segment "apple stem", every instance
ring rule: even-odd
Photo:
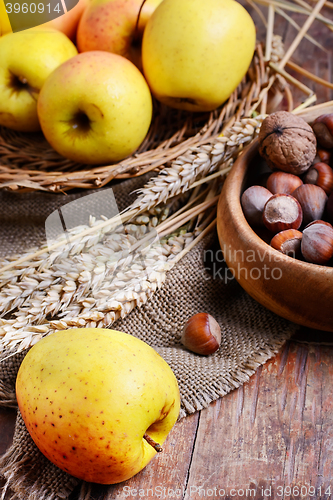
[[[138,31],[139,22],[142,9],[146,1],[147,0],[143,0],[139,9],[138,15],[137,16],[135,28],[134,33],[134,37],[133,35],[134,40],[137,40],[139,38]]]
[[[149,444],[154,448],[156,452],[162,452],[163,450],[162,446],[151,438],[146,432],[143,437],[148,443]]]

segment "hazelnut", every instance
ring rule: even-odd
[[[310,225],[303,230],[303,235],[301,245],[302,254],[306,261],[317,264],[326,264],[333,257],[333,228],[329,225],[320,223],[316,223]]]
[[[322,219],[327,201],[328,198],[324,190],[320,187],[313,184],[303,184],[296,189],[292,194],[293,197],[297,199],[300,204],[302,208],[303,214],[303,220],[304,226],[315,220]]]
[[[290,194],[299,186],[304,182],[296,175],[280,171],[276,171],[269,176],[267,180],[267,189],[274,194]]]
[[[318,220],[313,221],[307,225],[304,229],[308,228],[309,227],[314,224],[323,224],[328,226],[333,227],[333,225],[328,222],[320,219]]]
[[[277,169],[297,175],[304,173],[313,163],[316,153],[316,137],[312,128],[301,118],[287,111],[278,111],[266,117],[261,125],[259,135],[259,154],[264,157],[269,166],[273,169]]]
[[[317,150],[317,154],[314,163],[320,162],[324,162],[325,163],[330,164],[332,156],[332,153],[326,149],[320,148],[318,148]],[[317,161],[316,159],[317,157]]]
[[[323,162],[319,162],[310,167],[304,176],[304,183],[314,184],[322,188],[326,193],[326,194],[330,194],[333,190],[333,171],[330,166]]]
[[[333,113],[328,114],[323,114],[316,118],[312,124],[312,127],[317,139],[318,143],[324,148],[330,149],[333,148]]]
[[[277,250],[288,256],[295,258],[301,258],[301,248],[302,232],[298,230],[294,229],[290,229],[279,232],[271,239],[270,245]]]
[[[187,322],[182,333],[181,342],[184,346],[193,352],[198,354],[207,355],[214,353],[219,347],[221,343],[221,332],[220,327],[216,320],[208,313],[198,313],[191,317]]]
[[[288,229],[298,229],[301,225],[303,217],[302,210],[300,204],[293,196],[286,194],[274,194],[266,203],[263,212],[263,221],[266,227],[271,231],[275,233]]]
[[[251,186],[244,191],[241,197],[241,203],[244,214],[248,222],[252,226],[263,226],[262,213],[266,202],[272,195],[272,193],[264,187],[254,185],[256,186]]]

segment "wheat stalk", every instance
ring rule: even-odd
[[[33,345],[44,336],[54,331],[74,327],[107,327],[120,317],[124,317],[134,308],[146,302],[149,298],[164,281],[168,270],[178,261],[177,256],[182,256],[213,227],[211,223],[207,228],[208,221],[195,231],[196,237],[185,229],[179,230],[179,227],[211,206],[215,205],[218,197],[211,199],[212,194],[217,193],[209,191],[209,200],[202,202],[202,194],[197,197],[168,218],[169,206],[158,207],[148,213],[141,214],[130,223],[101,235],[99,231],[87,238],[87,226],[73,228],[72,233],[82,232],[85,236],[67,248],[63,245],[55,251],[40,258],[40,254],[32,252],[30,260],[25,265],[3,273],[2,288],[0,295],[0,311],[3,317],[0,321],[0,348],[14,349],[18,352]],[[150,241],[153,227],[161,235],[177,232],[145,248],[139,254],[132,251],[142,246],[148,234]],[[91,217],[89,227],[99,226],[100,222]],[[140,261],[144,251],[144,266]],[[10,319],[5,318],[11,313]]]
[[[305,8],[284,0],[255,0],[255,2],[262,5],[267,6],[273,5],[275,7],[279,7],[284,10],[288,10],[288,11],[301,13],[307,15],[312,11],[312,6],[308,5]],[[316,12],[315,18],[325,24],[329,29],[333,29],[333,21],[330,19]]]
[[[82,232],[85,236],[69,246],[63,245],[41,259],[39,253],[32,253],[28,265],[4,272],[0,297],[0,349],[14,349],[18,352],[32,346],[44,336],[58,330],[83,327],[108,327],[119,318],[125,316],[136,307],[146,302],[165,280],[167,271],[178,261],[177,256],[182,256],[213,227],[209,217],[192,232],[182,226],[217,204],[217,185],[206,193],[204,202],[201,194],[168,218],[169,206],[157,207],[149,212],[141,214],[130,222],[107,232],[87,235],[87,226],[73,228],[72,233]],[[91,217],[89,227],[99,226],[100,222]]]
[[[123,212],[114,218],[96,222],[88,227],[79,226],[70,232],[65,238],[61,238],[51,244],[45,245],[39,249],[20,256],[16,256],[2,260],[0,271],[2,282],[6,283],[11,277],[27,267],[37,267],[44,261],[50,262],[61,257],[66,257],[68,253],[79,254],[86,246],[90,246],[100,241],[104,235],[123,221],[125,222],[142,213],[150,210],[158,205],[167,203],[169,199],[185,192],[190,189],[195,182],[218,169],[225,167],[225,174],[230,170],[234,160],[238,155],[243,146],[252,141],[257,135],[264,116],[258,116],[254,118],[243,118],[214,139],[199,147],[193,147],[184,155],[180,156],[161,172],[158,176],[151,179],[142,189],[138,190],[139,194],[135,202]]]
[[[41,259],[32,253],[28,266],[4,273],[3,285],[0,294],[0,349],[14,349],[18,352],[33,345],[44,336],[56,330],[83,327],[108,327],[119,318],[127,315],[130,311],[146,302],[165,280],[167,271],[178,261],[174,257],[185,251],[195,238],[194,234],[181,226],[218,202],[216,197],[191,208],[167,220],[168,207],[158,208],[150,212],[140,215],[130,223],[111,232],[106,232],[100,240],[92,235],[83,242],[78,241],[67,249],[63,247]],[[203,226],[194,232],[199,237],[201,232],[207,233],[207,227]],[[91,218],[90,227],[100,222]],[[147,235],[149,244],[144,246]],[[5,318],[10,312],[10,319]],[[81,231],[87,229],[81,226]],[[160,241],[156,236],[161,235]],[[76,227],[73,232],[79,231]]]
[[[144,187],[138,190],[138,196],[134,203],[128,208],[130,210],[145,211],[164,203],[169,199],[192,188],[196,182],[218,169],[223,167],[228,161],[228,168],[226,174],[230,169],[234,160],[238,155],[243,146],[251,142],[257,135],[264,116],[259,115],[254,118],[243,118],[227,129],[223,133],[199,148],[195,147],[190,148],[186,154],[179,156],[176,160],[172,161],[170,166],[162,170],[157,177],[152,178]]]

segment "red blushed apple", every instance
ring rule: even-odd
[[[83,52],[95,50],[103,50],[121,55],[129,59],[140,68],[141,66],[140,46],[144,28],[155,8],[160,4],[162,0],[146,0],[140,13],[140,10],[143,0],[93,0],[85,10],[79,22],[77,33],[77,45],[79,52]],[[139,15],[139,22],[137,27],[137,21]]]

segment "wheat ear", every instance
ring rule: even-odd
[[[144,187],[138,190],[138,197],[135,201],[128,209],[140,212],[148,210],[156,206],[164,203],[171,198],[190,189],[194,183],[220,168],[229,161],[229,171],[233,161],[238,155],[243,146],[252,141],[257,135],[262,122],[265,116],[259,115],[254,118],[243,118],[224,131],[222,135],[217,136],[210,142],[200,147],[191,147],[186,154],[182,155],[172,162],[170,166],[162,170],[157,177],[152,178]]]

